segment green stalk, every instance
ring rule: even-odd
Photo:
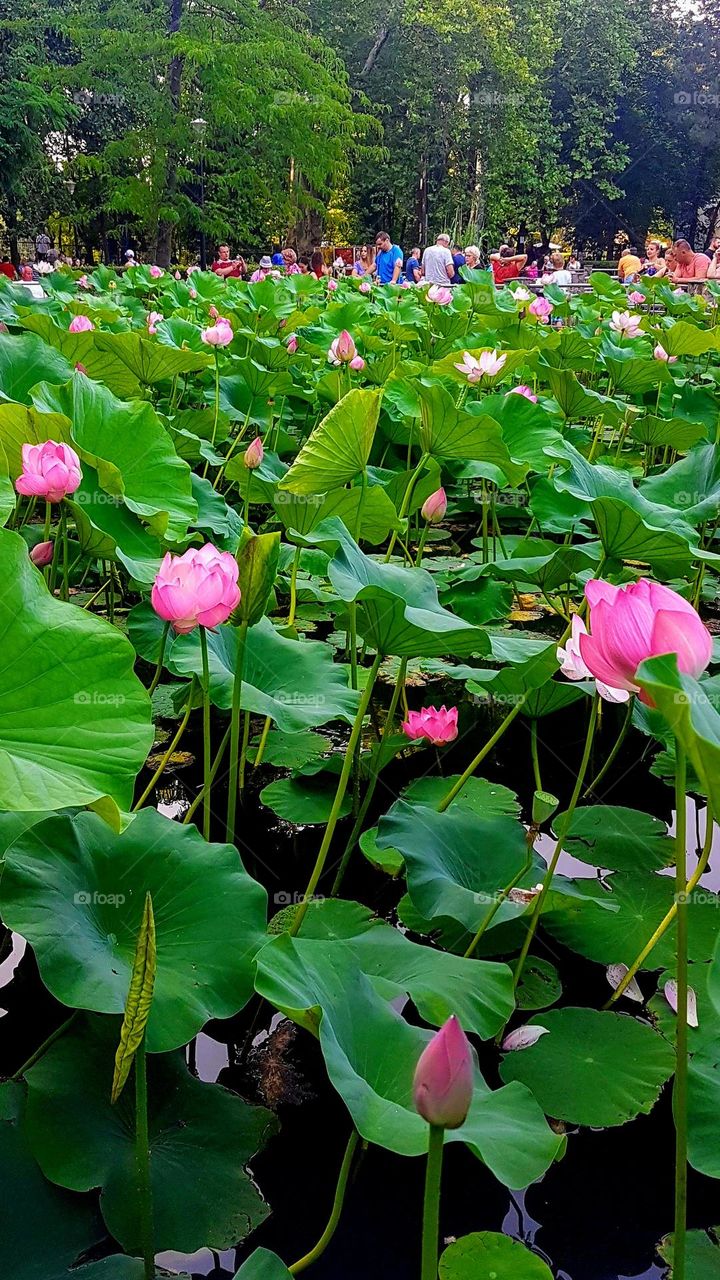
[[[565,836],[570,826],[583,784],[588,767],[597,720],[599,704],[599,695],[595,693],[589,720],[584,750],[574,789],[568,808],[565,822],[556,844],[555,849],[542,883],[542,889],[535,900],[530,922],[514,974],[514,986],[517,988],[534,937],[545,900],[562,851]]]
[[[519,697],[515,705],[502,722],[499,727],[476,756],[437,807],[439,812],[444,812],[460,792],[468,780],[497,743],[515,718],[519,713],[528,697],[527,692]]]
[[[229,783],[226,830],[226,842],[234,843],[237,802],[239,785],[240,725],[240,707],[246,640],[249,625],[248,621],[241,623],[238,634],[238,645],[235,676],[233,686],[230,734],[230,750]]]
[[[218,426],[219,414],[219,398],[220,394],[219,381],[219,359],[217,347],[214,347],[214,354],[215,363],[214,370],[215,397],[213,426],[210,446],[214,448]],[[206,460],[205,466],[203,472],[203,478],[206,478],[209,466],[209,460]]]
[[[288,1267],[289,1274],[296,1275],[303,1271],[319,1258],[325,1251],[333,1237],[337,1228],[343,1207],[350,1171],[359,1140],[358,1132],[353,1127],[344,1155],[339,1174],[331,1213],[326,1227],[316,1244],[311,1250],[297,1261]]]
[[[425,464],[427,455],[423,452],[418,463],[409,480],[398,515],[400,520],[404,519],[407,514],[409,508],[413,490],[417,480]],[[390,560],[398,534],[394,530],[385,557],[386,563]]]
[[[50,535],[52,512],[52,504],[46,500],[45,507],[45,515],[44,524],[43,541],[49,541]]]
[[[80,1015],[81,1010],[76,1010],[51,1033],[12,1076],[11,1079],[15,1081],[20,1080],[40,1059],[56,1040],[61,1037]]]
[[[297,606],[297,578],[301,549],[300,545],[296,546],[291,570],[290,583],[290,601],[287,625],[293,627],[295,619]]]
[[[62,582],[61,599],[65,601],[69,601],[69,564],[68,545],[67,522],[67,516],[65,504],[61,502],[60,511],[60,535],[62,542],[62,561],[63,573]]]
[[[243,728],[238,774],[238,791],[240,795],[243,793],[245,785],[246,760],[249,741],[250,723],[250,713],[247,709],[244,713]]]
[[[211,797],[211,715],[209,661],[206,628],[200,625],[200,637],[202,662],[203,702],[203,777],[204,781],[203,792],[204,797],[203,806],[203,835],[206,840],[210,839]]]
[[[184,733],[191,714],[196,683],[196,676],[193,674],[188,694],[188,699],[184,715],[177,730],[175,735],[162,758],[159,765],[150,781],[139,799],[133,807],[132,812],[138,811],[143,805],[155,787],[165,769],[170,758],[177,747]]]
[[[444,1129],[440,1126],[430,1125],[424,1197],[422,1239],[421,1280],[437,1280],[438,1272],[439,1238],[439,1214],[444,1135]]]
[[[350,776],[356,747],[360,738],[363,721],[369,705],[375,682],[382,660],[382,655],[378,654],[373,663],[365,689],[362,694],[347,746],[334,801],[315,864],[302,901],[299,905],[289,932],[291,936],[296,936],[300,929],[312,897],[322,874],[337,823]]]
[[[210,787],[214,781],[225,753],[230,737],[230,725],[228,725],[217,752],[210,771],[209,779]],[[182,820],[182,825],[187,824],[191,821],[194,814],[203,800],[205,795],[206,785],[204,784],[202,788],[193,801]]]
[[[170,623],[166,622],[164,625],[161,637],[159,653],[156,670],[151,683],[148,689],[149,696],[151,696],[159,683],[161,677],[166,646]]]
[[[612,766],[620,750],[631,725],[633,710],[633,701],[632,696],[628,701],[624,720],[619,734],[611,751],[607,757],[602,767],[590,784],[584,789],[583,800],[591,793],[595,791]]]
[[[610,1008],[622,995],[639,969],[675,919],[678,903],[675,901],[647,943],[629,968],[627,973],[609,999],[604,1008]],[[713,811],[708,803],[706,814],[706,831],[703,849],[695,871],[685,887],[684,893],[689,898],[706,870],[711,852],[714,829]]]
[[[338,894],[349,862],[360,834],[378,782],[377,763],[384,743],[392,730],[397,705],[404,685],[408,659],[404,658],[401,661],[396,682],[380,739],[375,749],[367,789],[352,831],[345,848],[331,891],[333,897]]]
[[[152,1196],[150,1172],[145,1035],[143,1035],[135,1060],[136,1110],[136,1124],[135,1147],[138,1182],[138,1195],[141,1243],[143,1256],[145,1280],[155,1280],[154,1242]]]
[[[543,791],[539,761],[538,744],[538,729],[537,720],[534,716],[531,721],[531,754],[536,791]]]
[[[475,951],[482,937],[490,925],[500,907],[507,899],[511,891],[516,887],[531,868],[533,847],[531,836],[525,861],[521,868],[511,880],[496,896],[487,914],[481,923],[471,942],[464,953],[464,958],[471,958]]]
[[[262,762],[272,722],[272,717],[268,715],[265,719],[254,761],[254,768],[258,768]]]
[[[675,1185],[675,1217],[673,1251],[673,1280],[686,1280],[687,1164],[688,1064],[688,1034],[687,1011],[688,977],[688,904],[685,889],[687,879],[686,828],[686,756],[681,741],[677,737],[675,742],[676,760],[675,787],[676,829],[675,841],[676,857],[675,895],[677,904],[677,994],[676,1069],[673,1099],[673,1111],[676,1133]]]

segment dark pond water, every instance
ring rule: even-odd
[[[549,1263],[558,1280],[659,1280],[665,1273],[655,1254],[656,1243],[672,1226],[673,1133],[668,1089],[653,1113],[615,1130],[571,1132],[565,1158],[523,1194],[508,1194],[468,1151],[453,1143],[446,1153],[441,1223],[444,1238],[483,1229],[502,1230],[534,1247]],[[262,1243],[290,1263],[312,1247],[326,1224],[350,1124],[343,1104],[327,1084],[318,1043],[255,1001],[230,1023],[212,1024],[191,1048],[190,1065],[204,1080],[217,1080],[255,1102],[273,1092],[281,1129],[251,1169],[273,1212],[249,1242],[219,1255],[206,1249],[191,1257],[163,1254],[159,1259],[168,1269],[224,1280]],[[318,1280],[417,1280],[424,1162],[371,1148],[358,1161],[339,1228],[325,1255],[307,1273]],[[262,768],[251,775],[241,826],[241,845],[246,868],[267,886],[272,909],[303,889],[318,844],[318,828],[294,829],[258,806],[257,793],[272,775]],[[40,983],[32,955],[16,940],[12,951],[0,954],[1,1005],[5,1006],[0,1071],[15,1071],[64,1014]],[[642,808],[672,823],[672,791],[647,772],[646,739],[631,732],[603,787],[603,799]],[[540,748],[544,788],[568,800],[586,732],[584,718],[571,708],[552,717],[552,738],[541,721]],[[485,775],[529,797],[533,788],[527,724],[518,719],[482,768]],[[601,1006],[609,993],[602,971],[540,937],[536,949],[559,965],[565,988],[563,1002]],[[357,854],[343,889],[343,896],[357,898],[390,920],[403,887],[378,874]],[[716,1184],[690,1172],[689,1224],[706,1227],[719,1219]],[[470,732],[442,757],[443,772],[459,772],[488,736],[489,723],[484,712]],[[172,774],[158,799],[168,816],[179,816],[194,792],[193,768]],[[418,763],[396,762],[377,794],[376,813],[383,813],[398,790],[418,772]],[[704,806],[689,800],[688,841],[691,864],[704,830]],[[598,748],[598,761],[613,742],[619,722],[611,708]],[[720,835],[717,831],[712,865],[703,884],[720,884]],[[563,871],[584,876],[593,870],[566,857]],[[482,1064],[490,1083],[499,1083],[491,1050]],[[437,769],[436,755],[426,752],[428,771]],[[437,697],[421,690],[424,701],[442,701],[443,688]],[[216,795],[217,814],[224,813],[224,797]],[[182,744],[195,751],[196,739]]]

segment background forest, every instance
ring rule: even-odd
[[[97,249],[112,259],[130,244],[162,265],[195,256],[203,229],[210,245],[223,240],[253,256],[286,239],[303,251],[322,238],[360,243],[383,224],[401,244],[424,243],[443,228],[492,248],[507,234],[525,233],[545,242],[556,236],[597,255],[610,254],[619,234],[639,243],[648,230],[686,235],[702,247],[720,203],[720,1],[711,0],[680,10],[662,0],[536,0],[531,7],[512,0],[365,0],[350,7],[326,0],[122,0],[0,0],[0,236],[10,251],[45,227],[62,231],[83,257]]]

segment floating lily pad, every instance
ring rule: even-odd
[[[461,1238],[451,1243],[441,1256],[439,1264],[439,1280],[552,1280],[552,1274],[546,1263],[523,1244],[500,1233],[490,1232],[477,1232]]]

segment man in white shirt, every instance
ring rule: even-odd
[[[447,286],[452,278],[455,270],[452,254],[450,250],[450,237],[445,233],[440,233],[437,238],[436,244],[425,249],[422,260],[424,279],[427,283]]]

